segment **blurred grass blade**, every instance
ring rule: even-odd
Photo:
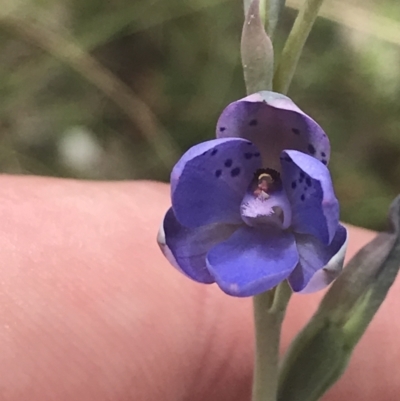
[[[272,88],[273,66],[274,59],[272,43],[265,31],[260,14],[260,4],[259,0],[253,0],[248,10],[243,27],[241,43],[241,55],[245,81],[248,94],[263,90],[269,90]]]
[[[134,94],[132,90],[87,52],[80,47],[66,32],[62,34],[54,30],[51,30],[42,24],[31,21],[26,18],[21,18],[10,15],[0,17],[0,25],[16,33],[24,39],[45,50],[77,72],[89,82],[96,86],[105,95],[118,106],[138,129],[142,136],[149,144],[162,163],[169,169],[178,158],[179,153],[177,145],[166,131],[162,130],[150,108],[138,97]]]
[[[347,1],[341,0],[331,0],[323,5],[319,11],[319,16],[328,20],[339,24],[353,31],[357,31],[361,33],[395,45],[400,46],[400,25],[392,12],[392,18],[378,14],[375,9],[369,10],[368,8],[360,6],[363,3],[357,4],[351,4]],[[287,7],[299,9],[301,5],[301,0],[286,0]]]
[[[291,82],[305,43],[317,17],[320,8],[324,0],[304,0],[304,2],[300,9],[291,31],[283,49],[281,57],[274,78],[274,91],[286,94]]]
[[[385,298],[398,273],[400,266],[400,195],[391,204],[389,215],[390,226],[388,231],[381,233],[360,251],[350,262],[348,266],[335,282],[324,298],[317,312],[308,324],[294,341],[287,353],[283,362],[279,381],[278,396],[278,401],[316,401],[332,386],[345,370],[353,350]]]

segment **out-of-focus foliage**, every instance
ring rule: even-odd
[[[195,143],[213,137],[216,120],[225,105],[245,94],[239,56],[239,45],[243,13],[241,0],[151,0],[0,0],[0,168],[2,172],[99,179],[153,178],[167,180],[170,168],[182,152]],[[331,139],[333,150],[331,165],[338,196],[342,203],[342,220],[377,229],[383,226],[388,205],[400,188],[400,6],[396,0],[373,1],[359,0],[348,1],[326,0],[322,13],[326,18],[319,18],[307,44],[289,95],[324,127]],[[279,51],[297,13],[293,8],[286,8],[278,28],[276,46]],[[299,2],[287,0],[292,6]]]

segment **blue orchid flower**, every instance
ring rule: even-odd
[[[255,295],[271,289],[286,278],[294,292],[312,292],[323,288],[335,279],[342,269],[347,242],[347,231],[339,222],[339,205],[334,193],[331,177],[327,166],[330,155],[329,140],[320,126],[302,111],[286,96],[272,92],[263,91],[232,103],[224,110],[217,123],[216,139],[201,143],[188,150],[176,164],[171,174],[171,189],[172,207],[167,211],[158,236],[158,242],[164,254],[173,266],[192,279],[201,283],[217,283],[226,294],[242,297]]]

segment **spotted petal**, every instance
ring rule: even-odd
[[[172,205],[177,220],[183,225],[189,228],[193,228],[214,223],[223,223],[238,224],[242,222],[240,215],[240,205],[247,188],[253,177],[254,173],[261,165],[260,154],[255,146],[247,140],[236,138],[210,140],[195,146],[185,153],[173,170],[171,176]]]
[[[218,243],[227,239],[238,227],[233,225],[217,224],[208,225],[193,229],[189,229],[182,226],[177,220],[171,207],[167,212],[159,231],[157,239],[159,245],[162,251],[171,264],[175,267],[182,273],[194,280],[203,283],[213,283],[214,279],[209,273],[206,264],[206,256],[209,250]]]
[[[207,256],[207,265],[210,272],[221,289],[228,294],[240,297],[256,295],[274,287],[289,276],[297,264],[299,259],[293,235],[289,232],[276,229],[267,226],[254,228],[248,227],[240,228],[228,239],[212,248]]]
[[[317,239],[309,235],[299,234],[295,235],[300,260],[294,271],[289,277],[289,282],[293,290],[297,292],[308,293],[318,291],[324,288],[328,285],[339,275],[343,268],[344,258],[347,247],[347,230],[340,224],[330,245],[326,246]]]
[[[316,159],[310,156],[297,151],[291,151],[287,150],[282,153],[281,161],[282,165],[282,182],[287,195],[292,207],[292,228],[296,233],[310,234],[316,237],[323,243],[327,245],[331,242],[337,230],[339,219],[339,203],[335,196],[329,171],[325,165]]]
[[[310,155],[327,164],[330,156],[330,146],[328,138],[321,127],[312,119],[298,108],[287,96],[273,92],[263,91],[246,97],[227,106],[218,120],[216,134],[218,138],[239,137],[252,141],[260,150],[264,165],[274,169],[280,171],[279,157],[283,149],[294,149]]]

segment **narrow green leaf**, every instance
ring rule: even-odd
[[[359,340],[381,304],[385,298],[398,273],[400,266],[400,195],[393,202],[389,211],[389,228],[387,232],[380,233],[377,237],[357,253],[326,295],[320,305],[319,312],[321,316],[329,315],[331,320],[343,327],[348,342],[355,345]]]
[[[281,56],[274,78],[274,91],[286,94],[289,87],[306,41],[318,15],[319,10],[324,0],[304,0],[304,2],[300,9],[291,31],[283,49]]]
[[[260,4],[259,0],[253,0],[249,7],[245,20],[242,33],[241,46],[241,55],[245,82],[248,95],[262,90],[272,90],[273,65],[274,60],[272,43],[265,31],[260,14]]]
[[[389,228],[387,232],[381,233],[357,254],[334,283],[322,301],[318,310],[311,320],[294,341],[287,353],[283,362],[279,379],[278,394],[278,401],[316,401],[331,387],[344,372],[355,346],[365,331],[386,296],[398,273],[400,266],[400,195],[392,203],[389,214]]]
[[[301,333],[297,337],[292,344],[283,362],[280,373],[278,387],[278,394],[277,401],[316,401],[324,394],[329,387],[337,381],[346,369],[351,352],[345,342],[341,332],[341,328],[327,319],[325,320],[311,321]]]

